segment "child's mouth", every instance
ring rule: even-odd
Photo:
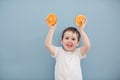
[[[67,44],[65,45],[69,48],[73,47],[73,45],[71,44]]]

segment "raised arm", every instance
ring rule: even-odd
[[[79,28],[79,32],[80,32],[83,43],[82,47],[80,48],[81,52],[81,55],[84,56],[90,48],[91,46],[91,44],[87,35],[84,30],[85,24],[86,26],[86,21],[83,21],[82,24],[84,24],[80,27]]]
[[[53,36],[54,34],[55,26],[50,26],[46,39],[45,43],[46,47],[50,52],[53,56],[55,53],[55,47],[52,43]]]

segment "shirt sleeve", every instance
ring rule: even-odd
[[[86,57],[86,53],[83,57],[81,54],[81,50],[80,49],[82,48],[77,48],[77,53],[80,58],[81,59],[85,59]]]
[[[59,50],[59,47],[55,47],[55,54],[50,56],[54,57],[52,58],[56,58],[58,54]]]

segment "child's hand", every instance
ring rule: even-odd
[[[55,28],[57,24],[57,23],[53,25],[48,25],[51,29]]]
[[[82,26],[78,26],[80,30],[84,30],[85,26],[87,23],[87,21],[86,20],[82,20],[84,21],[80,21],[82,22]]]

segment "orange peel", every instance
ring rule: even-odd
[[[83,15],[78,15],[77,17],[76,15],[75,22],[78,27],[81,27],[83,25],[82,22],[83,21],[87,21],[87,18]]]
[[[57,22],[57,16],[55,14],[51,13],[52,14],[48,14],[46,18],[46,23],[50,26],[54,26]]]

